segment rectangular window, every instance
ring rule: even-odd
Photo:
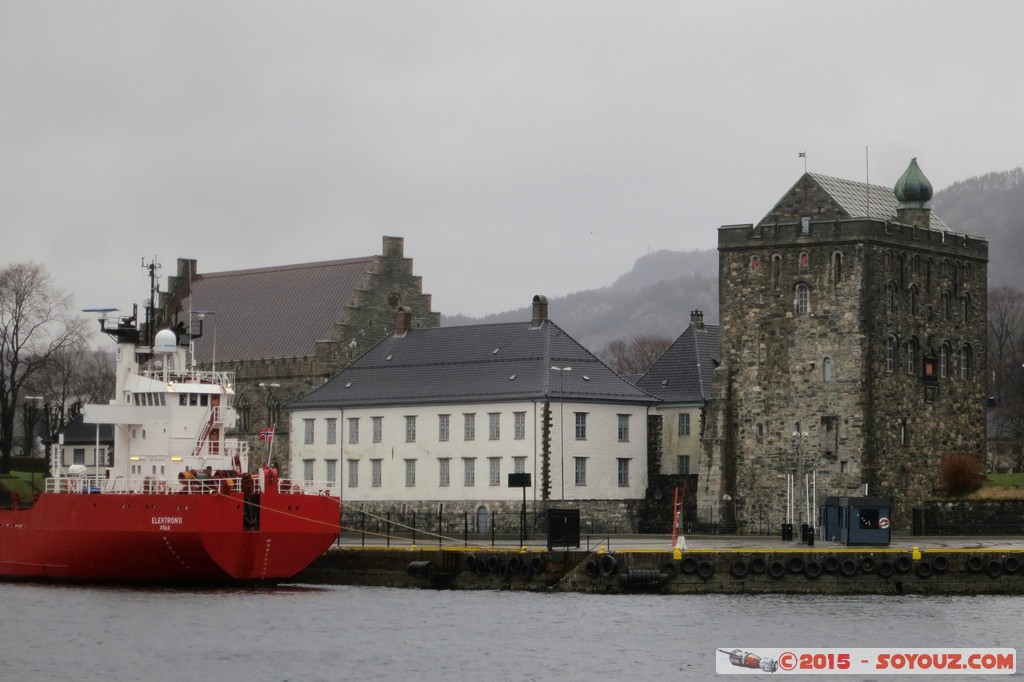
[[[84,465],[85,463],[85,448],[74,448],[73,453],[73,464]]]
[[[464,468],[464,485],[470,487],[475,485],[475,466],[476,458],[463,458]]]
[[[619,442],[629,442],[629,419],[630,415],[624,414],[618,414],[618,426],[617,433]]]
[[[450,458],[441,458],[438,460],[439,466],[439,487],[448,487],[450,484]]]
[[[513,469],[514,473],[526,473],[526,456],[516,456],[511,459],[513,459]]]
[[[337,479],[337,460],[330,459],[326,461],[326,481],[329,483],[335,483]]]
[[[686,475],[690,473],[690,455],[678,455],[677,458],[677,473],[681,475]]]
[[[450,433],[450,414],[438,414],[438,438],[439,442],[445,442],[449,441]]]
[[[629,487],[629,471],[630,459],[626,458],[618,458],[617,461],[618,487]]]
[[[489,413],[488,416],[489,436],[489,440],[500,440],[500,413]]]
[[[500,479],[500,466],[501,458],[497,457],[488,457],[489,467],[489,486],[499,486],[501,482]]]
[[[586,486],[587,482],[587,457],[574,457],[575,465],[575,486]]]
[[[411,443],[416,442],[416,416],[405,416],[405,426],[406,442]]]
[[[314,480],[314,468],[315,460],[309,459],[303,461],[303,478],[305,482],[309,483]]]
[[[348,487],[353,488],[358,487],[359,461],[360,460],[350,459],[348,461]]]
[[[359,444],[359,418],[348,418],[349,430],[349,444]]]
[[[414,487],[416,483],[416,459],[405,459],[405,487]]]
[[[304,444],[314,444],[314,419],[304,419]]]
[[[526,412],[514,412],[514,439],[518,440],[525,439],[526,423]]]
[[[382,443],[382,417],[379,416],[371,417],[372,421],[372,430],[373,432],[372,437],[373,443]]]
[[[764,423],[757,423],[756,428],[756,440],[759,442],[763,442],[764,438]]]
[[[687,413],[680,413],[678,416],[678,436],[690,436],[690,415]]]
[[[471,441],[475,440],[475,413],[466,413],[464,416],[464,441]]]
[[[327,444],[337,444],[337,418],[328,418],[326,421],[327,430],[326,439]]]
[[[371,483],[372,487],[381,487],[382,483],[382,459],[373,459],[371,462]]]
[[[586,423],[587,421],[587,413],[583,412],[575,412],[575,440],[587,440],[587,435]]]

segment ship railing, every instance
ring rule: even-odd
[[[200,495],[229,494],[245,492],[241,476],[183,478],[172,480],[146,478],[142,479],[118,477],[111,479],[100,476],[86,476],[84,477],[65,477],[60,479],[48,478],[45,483],[45,491],[75,494],[124,494],[175,495],[181,494]],[[252,475],[251,479],[252,491],[256,493],[262,492],[258,475]]]
[[[234,386],[235,373],[228,371],[184,370],[169,370],[150,368],[140,368],[138,372],[140,376],[160,381],[166,381],[178,383],[195,383],[214,384],[228,386]]]
[[[250,447],[248,442],[239,440],[234,438],[228,438],[223,440],[215,439],[206,439],[197,441],[193,455],[201,457],[205,456],[248,457]]]
[[[339,483],[331,481],[319,481],[292,479],[281,479],[279,485],[279,491],[286,493],[321,495],[327,495],[336,497],[340,497],[340,488]]]

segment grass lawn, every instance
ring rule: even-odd
[[[1005,474],[988,474],[987,476],[989,483],[998,486],[1009,486],[1024,487],[1024,473],[1009,473]]]
[[[31,473],[26,472],[13,471],[9,474],[0,475],[0,485],[2,485],[12,492],[17,492],[24,498],[30,497],[33,491],[32,482],[33,477]],[[45,478],[44,474],[36,473],[34,478],[35,490],[39,492],[44,484]]]

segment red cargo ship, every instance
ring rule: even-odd
[[[51,474],[44,491],[28,506],[16,503],[0,511],[0,578],[47,580],[206,584],[284,580],[293,577],[328,549],[340,531],[340,503],[336,484],[278,479],[276,470],[265,466],[250,473],[247,443],[224,435],[235,423],[233,373],[197,370],[191,363],[190,343],[201,334],[201,320],[194,335],[182,324],[149,336],[154,325],[136,323],[137,315],[122,318],[105,309],[100,328],[118,341],[115,397],[109,404],[85,406],[85,422],[114,425],[113,459],[98,466],[63,465],[57,446],[51,456]]]

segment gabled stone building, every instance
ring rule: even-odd
[[[421,277],[414,275],[412,259],[405,257],[403,238],[384,236],[382,254],[336,260],[201,274],[194,259],[177,259],[177,274],[168,278],[167,292],[161,293],[159,303],[163,324],[172,325],[182,322],[195,330],[202,324],[202,336],[193,343],[198,364],[236,373],[237,408],[241,417],[236,432],[256,444],[256,434],[265,427],[274,426],[278,436],[272,441],[274,457],[287,462],[288,422],[281,409],[285,403],[316,388],[395,329],[395,314],[400,307],[409,311],[411,327],[440,327],[440,313],[431,311],[431,295],[423,293]],[[269,453],[268,441],[256,450],[257,456]]]
[[[812,173],[804,174],[757,225],[724,226],[719,230],[721,327],[723,364],[715,373],[715,395],[710,404],[701,464],[700,509],[718,508],[722,522],[736,522],[741,531],[766,518],[774,529],[786,519],[788,475],[794,476],[794,523],[814,522],[813,498],[862,494],[893,497],[895,526],[910,527],[912,508],[934,492],[940,458],[960,450],[983,456],[985,449],[985,382],[988,242],[983,239],[953,232],[926,207],[933,190],[914,160],[893,190]]]

